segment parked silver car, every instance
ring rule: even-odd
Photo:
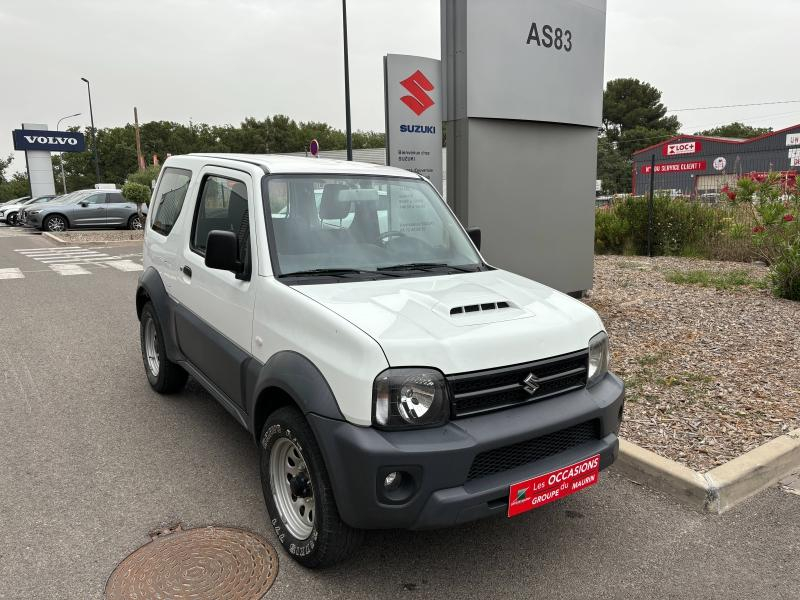
[[[0,222],[5,222],[12,227],[18,223],[18,216],[21,210],[26,207],[53,199],[56,196],[50,195],[46,195],[33,198],[27,197],[8,202],[0,206]]]
[[[83,190],[66,195],[57,201],[38,207],[33,207],[25,211],[25,226],[54,232],[63,231],[72,228],[118,228],[141,229],[147,210],[146,206],[142,206],[142,218],[140,219],[136,204],[126,200],[118,190]]]

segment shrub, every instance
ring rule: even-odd
[[[653,255],[702,256],[706,254],[709,241],[717,236],[724,226],[720,213],[713,207],[682,199],[673,199],[668,196],[655,196],[653,201],[652,246],[651,251]],[[597,211],[595,222],[596,228],[595,247],[597,252],[647,254],[648,222],[648,198],[630,197],[612,206],[608,211]]]
[[[770,278],[774,294],[779,297],[795,301],[800,300],[800,237],[795,237],[791,242],[784,245],[774,256],[774,260],[770,273]]]
[[[149,203],[151,194],[150,188],[142,184],[130,181],[127,181],[122,188],[122,194],[126,200],[136,203],[138,205]]]
[[[160,166],[150,165],[142,171],[138,171],[128,174],[126,181],[133,182],[144,185],[149,189],[151,189],[153,181],[157,180],[161,168]]]

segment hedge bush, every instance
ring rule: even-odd
[[[718,209],[701,203],[657,195],[653,200],[652,255],[706,256],[709,242],[720,234],[724,229],[723,217]],[[609,209],[596,211],[595,230],[595,249],[596,253],[647,254],[648,216],[648,198],[629,197],[613,205]]]

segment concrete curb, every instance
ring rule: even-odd
[[[65,240],[49,232],[42,232],[43,236],[58,244],[65,245],[98,246],[133,245],[139,243],[143,243],[143,239],[115,240]]]
[[[702,474],[676,462],[665,458],[621,438],[619,457],[614,466],[616,471],[632,480],[668,494],[686,506],[699,511],[721,514],[746,499],[770,486],[800,466],[800,428],[775,439],[731,461]]]

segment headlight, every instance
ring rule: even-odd
[[[441,372],[432,369],[400,368],[385,370],[375,378],[373,396],[373,424],[377,427],[385,429],[419,428],[443,425],[448,419],[449,409],[448,395],[444,377]]]
[[[41,212],[41,208],[40,210],[35,210],[25,211],[25,213],[23,214],[29,215],[33,215],[38,214]]]
[[[588,348],[589,352],[588,365],[587,387],[595,384],[601,380],[608,372],[609,355],[608,348],[608,338],[606,332],[600,332],[589,340]]]

